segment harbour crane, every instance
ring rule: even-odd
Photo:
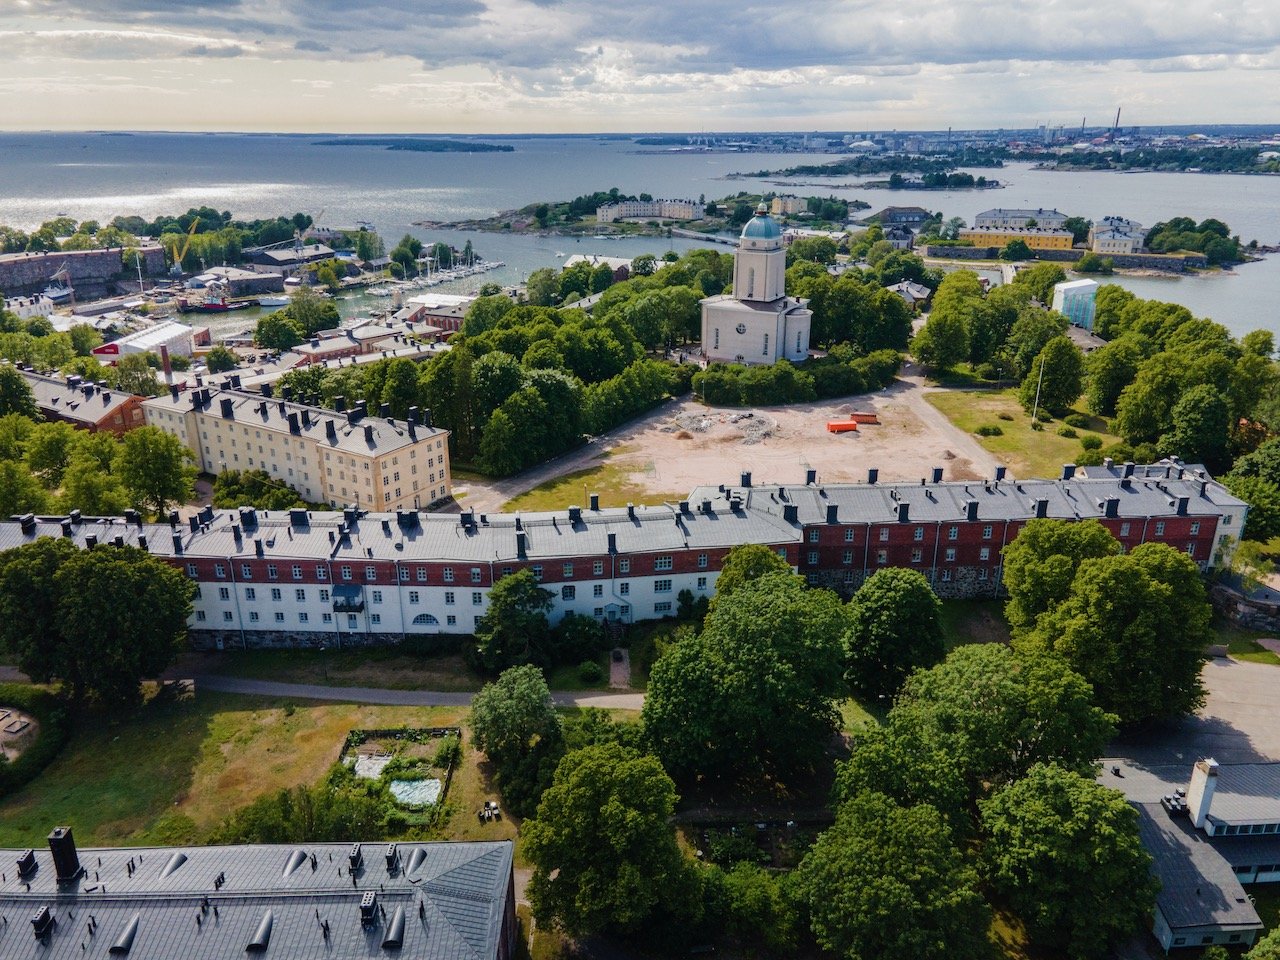
[[[191,242],[200,221],[199,217],[195,217],[192,222],[180,251],[178,252],[175,243],[175,251],[174,262],[170,272],[176,276],[180,276],[182,272],[182,263],[190,247]]]

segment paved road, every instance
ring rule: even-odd
[[[398,706],[465,706],[470,704],[474,693],[390,689],[298,684],[239,678],[210,674],[201,674],[193,678],[197,689],[240,694]],[[638,710],[643,706],[643,693],[553,692],[553,699],[559,706]]]

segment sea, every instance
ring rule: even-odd
[[[662,238],[594,239],[418,228],[412,224],[484,218],[537,201],[559,200],[614,187],[628,194],[717,200],[742,192],[772,191],[863,200],[874,209],[887,205],[917,205],[971,222],[976,213],[990,207],[1051,208],[1094,219],[1117,214],[1151,225],[1174,216],[1221,219],[1244,241],[1280,246],[1280,177],[1176,173],[1054,172],[1019,163],[972,173],[998,177],[1005,186],[994,190],[923,191],[868,189],[852,177],[759,178],[748,173],[837,159],[819,154],[712,153],[643,146],[615,137],[492,137],[485,142],[512,145],[512,152],[417,153],[374,146],[322,146],[320,136],[243,134],[239,133],[0,133],[0,223],[28,230],[57,215],[105,221],[118,214],[152,217],[205,204],[246,219],[306,212],[322,226],[351,227],[361,221],[372,224],[392,246],[405,233],[462,247],[469,238],[479,256],[506,267],[434,289],[462,293],[487,282],[518,283],[536,268],[557,265],[576,253],[627,257],[703,246],[701,241]],[[1280,253],[1229,270],[1188,277],[1115,277],[1110,279],[1142,297],[1179,303],[1239,334],[1261,327],[1280,333]],[[345,317],[357,316],[377,308],[376,299],[358,296],[339,303]],[[220,336],[253,321],[244,313],[223,321]]]

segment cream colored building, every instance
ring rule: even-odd
[[[705,214],[705,205],[694,200],[661,199],[648,201],[638,200],[625,200],[603,205],[597,208],[596,214],[598,223],[608,223],[631,218],[650,218],[680,220],[691,220],[702,219]]]
[[[447,431],[430,427],[429,416],[404,421],[364,415],[363,402],[350,411],[335,411],[233,389],[202,387],[185,394],[172,393],[143,402],[146,422],[178,437],[192,452],[199,471],[215,475],[227,470],[262,470],[300,493],[306,501],[341,506],[352,504],[368,510],[420,509],[452,495]]]
[[[807,200],[796,196],[776,196],[770,202],[770,213],[775,216],[784,216],[802,213],[807,210]]]

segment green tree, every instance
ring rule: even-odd
[[[61,486],[63,478],[82,435],[68,423],[58,421],[38,424],[33,427],[25,442],[24,457],[32,472],[37,475],[47,489],[55,489]]]
[[[1161,450],[1189,462],[1204,464],[1215,474],[1229,465],[1228,445],[1230,422],[1230,411],[1226,400],[1218,390],[1207,384],[1190,388],[1175,404],[1172,411],[1172,429],[1162,437],[1159,443]]]
[[[777,573],[791,573],[792,569],[785,557],[766,546],[759,544],[744,544],[732,547],[725,557],[715,584],[715,596],[712,602],[713,608],[717,601],[730,595],[743,586],[768,574]]]
[[[47,513],[50,505],[50,499],[48,494],[26,464],[21,461],[0,460],[0,516],[7,517],[28,512]]]
[[[13,413],[0,416],[0,461],[13,460],[20,460],[28,437],[36,424],[29,418],[20,414]]]
[[[940,620],[941,604],[925,577],[916,570],[885,568],[874,573],[857,592],[849,603],[849,628],[844,638],[846,654],[846,680],[854,691],[866,697],[893,697],[911,670],[930,666],[942,659],[945,650]]]
[[[1245,956],[1245,960],[1280,960],[1280,927],[1274,927],[1267,935],[1256,942],[1252,948]]]
[[[1053,288],[1056,284],[1066,280],[1066,274],[1063,268],[1055,263],[1040,263],[1025,270],[1018,272],[1014,279],[1015,284],[1027,287],[1031,292],[1033,297],[1042,304],[1048,305],[1052,299]]]
[[[337,328],[340,324],[340,317],[336,303],[331,299],[322,296],[311,287],[301,286],[291,294],[289,307],[284,308],[284,312],[295,321],[302,334],[303,339],[310,337],[322,330]]]
[[[966,359],[969,353],[968,333],[964,316],[960,313],[947,310],[939,315],[931,314],[913,340],[911,346],[912,353],[925,366],[944,371]]]
[[[1071,960],[1092,960],[1110,955],[1112,946],[1133,934],[1153,908],[1159,883],[1151,874],[1151,856],[1143,849],[1138,830],[1138,814],[1121,792],[1100,786],[1093,778],[1052,765],[1036,765],[1023,779],[1005,786],[980,803],[983,832],[982,868],[987,880],[1025,923],[1033,942],[1046,948],[1064,949]]]
[[[65,510],[80,509],[85,516],[119,516],[130,504],[129,496],[119,478],[104,470],[100,461],[86,452],[78,451],[73,456],[62,480],[61,502]]]
[[[1086,241],[1090,232],[1092,225],[1091,221],[1081,217],[1068,217],[1064,222],[1063,228],[1072,232],[1073,236],[1073,244],[1080,244]]]
[[[0,416],[19,414],[34,420],[40,420],[41,416],[30,387],[19,371],[9,364],[0,364]]]
[[[553,306],[559,297],[559,280],[554,269],[550,268],[542,268],[532,272],[526,282],[526,298],[529,303],[536,306]]]
[[[1113,416],[1116,411],[1116,404],[1122,391],[1132,382],[1142,361],[1146,355],[1145,343],[1139,336],[1134,335],[1121,337],[1090,353],[1085,360],[1087,378],[1085,391],[1091,411],[1102,416]]]
[[[1033,412],[1038,399],[1039,408],[1060,415],[1066,412],[1079,396],[1082,390],[1083,370],[1083,357],[1078,348],[1064,335],[1049,341],[1032,364],[1021,386],[1019,396],[1021,404],[1029,412]]]
[[[1010,360],[1009,368],[1018,379],[1025,378],[1032,370],[1040,353],[1051,340],[1066,334],[1068,326],[1066,318],[1058,313],[1024,305],[1018,309],[1017,319],[1013,322],[1005,348]]]
[[[632,259],[630,272],[632,276],[650,276],[656,271],[656,257],[651,254],[643,254]]]
[[[835,723],[834,700],[843,693],[841,640],[846,624],[846,613],[834,593],[810,589],[794,574],[773,573],[747,583],[717,601],[699,634],[685,636],[654,665],[642,714],[647,735],[667,769],[682,778],[696,774],[732,776],[747,770],[783,776],[811,767],[820,758]]]
[[[674,785],[654,756],[640,755],[615,743],[574,750],[562,759],[534,817],[522,826],[523,851],[535,868],[527,892],[536,917],[542,924],[555,924],[574,936],[611,932],[631,933],[643,929],[654,913],[688,914],[697,895],[691,868],[683,858],[670,820],[677,798]]]
[[[1054,609],[1070,595],[1071,586],[1080,565],[1085,559],[1112,556],[1121,552],[1121,546],[1108,530],[1095,520],[1071,521],[1052,519],[1033,519],[1024,526],[1013,542],[1004,549],[1004,581],[1009,597],[1005,612],[1014,634],[1031,630],[1040,616]]]
[[[1280,486],[1259,476],[1248,476],[1232,473],[1220,479],[1223,485],[1235,496],[1249,504],[1245,527],[1242,536],[1247,540],[1265,543],[1280,535]]]
[[[129,354],[120,358],[113,369],[112,380],[115,387],[124,392],[140,396],[155,396],[159,389],[159,382],[146,354]]]
[[[93,348],[102,344],[103,339],[100,333],[90,325],[84,324],[76,324],[69,329],[68,333],[74,350],[77,356],[90,356]]]
[[[1034,258],[1034,254],[1030,247],[1022,239],[1015,239],[1006,243],[999,253],[999,259],[1007,261],[1026,261]]]
[[[476,625],[473,658],[483,669],[494,672],[528,661],[539,651],[545,650],[550,629],[546,614],[551,609],[553,596],[550,591],[541,588],[530,570],[524,569],[500,578],[490,590],[489,608]]]
[[[206,356],[205,361],[210,373],[220,373],[236,369],[239,364],[239,359],[236,354],[222,344],[216,344]]]
[[[1210,637],[1210,608],[1196,561],[1164,543],[1146,543],[1126,555],[1089,559],[1080,563],[1066,600],[1039,620],[1034,631],[1016,641],[1027,649],[1055,650],[1093,685],[1097,703],[1127,724],[1185,716],[1195,710],[1205,698],[1200,674]]]
[[[0,553],[0,646],[27,675],[37,682],[47,682],[55,677],[65,675],[64,662],[74,654],[67,650],[57,627],[57,615],[60,599],[55,578],[63,565],[79,551],[68,539],[41,537],[28,544]],[[6,464],[0,462],[0,481]]]
[[[1263,443],[1255,450],[1237,459],[1233,467],[1232,473],[1238,476],[1258,477],[1280,487],[1280,438],[1274,438]]]
[[[195,469],[188,464],[193,456],[178,438],[154,426],[143,426],[130,431],[125,435],[119,457],[117,470],[120,478],[135,504],[147,508],[157,516],[163,516],[171,504],[185,502],[192,497]]]
[[[542,672],[538,667],[527,664],[506,669],[496,681],[486,684],[473,699],[471,717],[475,745],[500,767],[517,766],[543,741],[557,742],[562,738],[561,723]]]
[[[977,888],[977,874],[954,843],[945,819],[928,805],[903,808],[881,794],[867,793],[840,807],[835,824],[821,835],[798,868],[797,883],[808,906],[814,935],[822,947],[847,960],[975,960],[989,955],[986,933],[991,914]]]
[[[741,861],[720,876],[723,882],[724,914],[723,925],[726,932],[744,947],[762,946],[768,956],[790,956],[797,952],[800,930],[799,908],[792,894],[794,884],[789,876],[780,876],[754,863]],[[714,867],[707,884],[715,883],[713,878],[720,872]]]
[[[305,337],[300,325],[283,309],[269,314],[258,321],[255,328],[254,340],[259,346],[278,351],[288,350],[304,341]],[[237,362],[227,369],[233,369]]]

